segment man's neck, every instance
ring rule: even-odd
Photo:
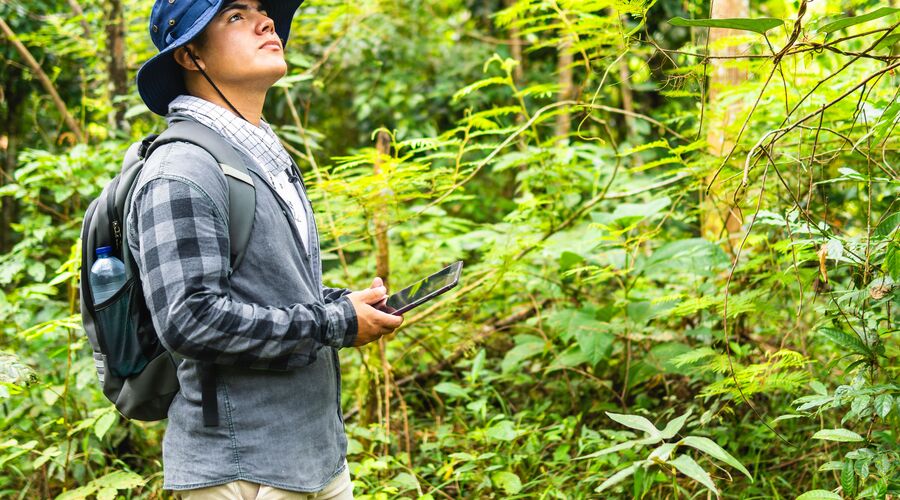
[[[262,109],[265,99],[266,93],[229,90],[220,86],[220,90],[227,97],[227,101],[220,96],[218,92],[206,85],[201,88],[191,89],[190,93],[194,96],[216,104],[230,112],[235,112],[231,105],[250,123],[255,126],[259,126],[261,117]]]

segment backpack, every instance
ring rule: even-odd
[[[171,402],[180,389],[176,374],[180,359],[166,350],[159,340],[146,304],[135,259],[131,254],[124,225],[128,218],[133,190],[146,159],[160,146],[173,142],[188,142],[203,148],[214,157],[226,176],[229,192],[229,232],[232,272],[240,264],[249,239],[256,201],[255,187],[244,162],[232,146],[213,130],[195,121],[183,119],[175,122],[160,135],[151,135],[132,145],[126,152],[121,172],[110,181],[86,210],[81,235],[81,272],[80,287],[82,322],[92,348],[95,365],[103,392],[121,414],[130,419],[149,421],[165,419]],[[95,248],[112,246],[114,255],[125,264],[126,284],[104,303],[94,304],[89,275],[95,260]],[[204,421],[208,425],[215,425],[215,389],[207,390],[209,384],[205,382],[203,390]]]

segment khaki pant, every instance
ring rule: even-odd
[[[345,467],[344,471],[328,484],[321,491],[313,493],[301,493],[284,490],[245,481],[236,481],[216,486],[179,492],[181,499],[186,500],[319,500],[353,500],[353,487],[350,477],[349,468]]]

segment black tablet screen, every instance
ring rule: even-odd
[[[430,276],[390,296],[387,301],[387,311],[397,311],[401,312],[407,310],[439,293],[450,289],[458,280],[462,262],[457,262]]]

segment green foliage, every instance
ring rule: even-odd
[[[598,497],[883,498],[900,494],[900,394],[897,313],[900,302],[900,183],[898,175],[897,9],[872,0],[838,2],[752,1],[747,19],[711,19],[707,4],[661,0],[521,0],[510,2],[324,0],[304,4],[287,49],[289,73],[269,94],[265,114],[304,169],[322,236],[325,280],[330,286],[366,287],[375,273],[376,235],[386,225],[394,290],[451,261],[466,260],[462,284],[445,300],[410,314],[403,329],[384,344],[342,354],[350,463],[358,498],[594,498]],[[85,16],[74,16],[71,1],[11,2],[0,4],[0,15],[35,56],[88,138],[80,145],[11,43],[0,49],[0,216],[6,224],[0,242],[0,497],[159,498],[161,425],[122,420],[101,394],[78,315],[79,231],[83,209],[117,170],[127,145],[162,126],[132,89],[113,98],[108,67],[108,1],[78,1]],[[145,33],[150,3],[126,1],[126,56],[130,74],[155,51]],[[706,42],[709,28],[743,30],[744,34]],[[379,131],[389,149],[373,147]],[[717,58],[731,46],[739,55]]]

